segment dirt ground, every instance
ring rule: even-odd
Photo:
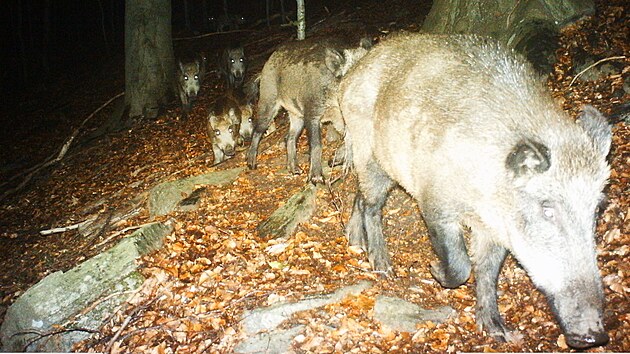
[[[176,212],[157,220],[172,219],[176,230],[168,236],[163,249],[142,259],[142,272],[148,279],[140,291],[112,316],[100,334],[76,349],[83,351],[177,353],[231,352],[242,336],[237,324],[244,310],[330,291],[367,279],[375,284],[370,290],[338,303],[294,316],[288,324],[303,323],[307,330],[294,340],[294,352],[373,352],[536,352],[547,351],[570,352],[542,294],[535,289],[523,269],[510,257],[500,276],[499,306],[509,326],[522,334],[522,341],[501,344],[476,331],[474,280],[457,289],[442,289],[429,273],[429,263],[435,259],[416,203],[400,189],[393,192],[384,211],[385,230],[397,277],[382,280],[370,271],[366,255],[347,245],[343,230],[351,209],[356,178],[333,169],[331,178],[339,181],[318,190],[317,209],[313,219],[299,226],[292,238],[281,240],[261,240],[256,233],[257,225],[304,186],[306,175],[294,176],[286,172],[283,138],[287,121],[283,115],[277,119],[281,129],[266,138],[271,146],[259,155],[258,169],[244,172],[231,186],[204,191],[199,209],[191,212]],[[153,221],[137,199],[159,182],[245,165],[244,150],[227,162],[212,168],[212,154],[205,130],[207,107],[223,86],[210,71],[201,96],[187,119],[181,117],[181,109],[174,104],[155,120],[71,149],[64,161],[36,175],[24,189],[0,202],[0,319],[8,307],[24,291],[50,273],[68,269],[110,247],[131,231],[108,238],[124,228]],[[72,131],[92,111],[124,88],[121,62],[114,60],[90,81],[63,81],[45,97],[27,96],[22,105],[7,113],[25,122],[4,137],[2,152],[2,189],[15,187],[19,180],[10,181],[11,176],[55,154]],[[612,167],[607,202],[597,225],[598,261],[604,281],[606,300],[605,326],[611,338],[609,344],[589,352],[630,352],[630,192],[630,129],[627,122],[616,122],[610,161]],[[583,50],[599,57],[630,55],[627,36],[630,20],[621,0],[598,5],[598,13],[567,29],[562,35],[557,64],[549,81],[549,88],[573,116],[587,102],[607,113],[630,97],[619,93],[624,78],[630,75],[629,60],[621,61],[623,72],[593,81],[571,83],[575,56]],[[396,296],[429,308],[450,304],[458,313],[444,324],[420,324],[415,333],[398,333],[383,327],[373,317],[374,298],[380,294]],[[360,18],[380,30],[381,36],[394,29],[417,30],[426,11],[410,1],[400,0],[400,11],[388,11],[373,1],[360,10],[343,9],[329,17],[344,20]],[[237,33],[251,59],[250,74],[257,73],[274,46],[291,36],[292,29]],[[116,210],[140,204],[139,212],[86,237],[74,231],[41,236],[39,230],[76,224],[93,216],[107,217]],[[224,43],[213,36],[193,41],[176,42],[176,48],[216,50]],[[84,137],[103,123],[113,109],[110,105],[85,126]],[[299,148],[302,169],[308,170],[306,138],[301,138]],[[330,157],[339,143],[325,143],[324,158]],[[283,243],[282,253],[268,247]]]

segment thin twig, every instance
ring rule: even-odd
[[[626,59],[626,56],[613,56],[615,57],[610,57],[602,59],[590,65],[578,73],[571,81],[569,85],[569,87],[571,87],[577,78],[587,71],[601,63],[608,61],[615,60],[619,60]]]
[[[41,230],[39,233],[44,236],[45,236],[57,233],[62,233],[68,231],[77,229],[89,223],[93,222],[96,218],[96,217],[75,224],[63,227],[54,228],[45,230]]]
[[[101,333],[97,330],[79,327],[81,328],[73,328],[57,330],[51,332],[43,333],[37,330],[28,330],[15,333],[14,335],[36,334],[37,336],[28,341],[23,347],[22,352],[26,352],[31,345],[40,340],[49,337],[60,334],[71,332],[75,332],[79,331],[81,332],[96,333]]]
[[[119,231],[115,232],[99,243],[93,246],[92,245],[92,249],[96,248],[105,244],[111,240],[112,239],[118,236],[131,230],[134,230],[139,229],[143,227],[157,223],[158,222],[150,222],[144,224],[127,227]]]
[[[200,35],[188,37],[183,37],[173,38],[173,41],[178,41],[196,39],[202,38],[219,35],[234,33],[245,32],[253,32],[253,30],[230,30],[232,31],[219,32],[215,32],[207,33]]]
[[[338,181],[338,180],[342,178],[340,177],[331,182],[328,178],[326,181],[326,185],[329,193],[331,197],[331,203],[337,212],[339,216],[339,218],[338,218],[343,230],[345,230],[345,224],[341,216],[342,215],[339,204],[340,200],[340,199],[335,193],[332,188],[332,184]]]
[[[74,131],[69,138],[65,141],[56,157],[50,156],[46,161],[27,170],[27,174],[23,181],[16,187],[8,190],[0,196],[0,201],[4,199],[8,196],[20,190],[31,180],[33,176],[41,170],[54,164],[62,160],[66,154],[72,143],[77,136],[80,130],[85,124],[90,119],[116,99],[124,95],[123,91],[107,101],[89,115]],[[17,176],[21,176],[24,174],[20,174]]]
[[[132,319],[132,317],[130,314],[125,320],[122,324],[121,326],[112,338],[108,343],[106,347],[105,352],[109,353],[114,343],[120,336],[123,330],[128,326]]]

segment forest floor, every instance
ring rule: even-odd
[[[76,349],[83,351],[178,353],[231,352],[243,336],[237,324],[244,311],[283,301],[297,300],[313,294],[325,293],[368,279],[375,285],[360,295],[347,297],[341,302],[296,315],[289,321],[306,325],[305,331],[293,341],[295,352],[508,352],[570,351],[543,295],[534,288],[525,271],[509,257],[500,276],[499,306],[508,324],[522,334],[521,342],[499,343],[476,331],[474,286],[472,281],[457,289],[444,289],[430,276],[429,263],[435,259],[416,203],[401,190],[394,190],[384,210],[385,230],[397,277],[382,280],[370,271],[366,255],[348,246],[343,230],[351,209],[356,178],[333,169],[332,178],[342,177],[333,187],[318,189],[316,215],[299,226],[292,238],[266,241],[257,237],[256,226],[305,185],[305,175],[295,176],[286,172],[283,135],[286,125],[267,138],[275,142],[259,155],[258,169],[245,172],[230,186],[205,191],[198,210],[152,219],[145,208],[87,238],[75,231],[42,236],[38,231],[75,224],[95,215],[105,216],[134,204],[134,199],[159,183],[245,164],[244,152],[215,168],[206,132],[207,108],[223,87],[210,71],[201,95],[188,119],[182,119],[180,108],[175,104],[158,118],[87,144],[73,146],[63,160],[35,176],[24,189],[0,201],[0,318],[21,293],[50,273],[67,270],[106,249],[131,232],[108,238],[126,228],[158,220],[173,219],[176,229],[166,240],[163,249],[141,259],[141,269],[147,279],[140,292],[115,314],[97,336]],[[121,60],[104,66],[90,78],[67,79],[47,91],[47,96],[30,96],[8,113],[21,123],[3,132],[1,193],[18,183],[10,177],[58,152],[66,139],[92,111],[125,88]],[[630,98],[621,88],[630,73],[630,61],[616,61],[622,72],[591,81],[572,81],[577,58],[586,52],[600,59],[630,54],[630,19],[622,1],[600,2],[597,14],[567,28],[562,34],[557,64],[549,80],[550,90],[574,118],[583,104],[591,104],[607,114]],[[606,301],[605,326],[611,338],[610,343],[589,352],[630,351],[630,151],[630,126],[620,120],[613,125],[613,144],[609,159],[613,170],[606,191],[609,200],[597,224],[598,261],[604,281]],[[444,324],[426,323],[418,326],[416,333],[399,333],[386,328],[373,318],[373,304],[378,294],[397,296],[428,308],[451,305],[458,313]],[[379,30],[380,36],[397,29],[417,31],[426,12],[413,1],[397,0],[398,6],[383,7],[382,2],[369,2],[361,9],[343,9],[327,15],[331,20],[362,21]],[[230,34],[176,42],[176,49],[217,51],[229,39],[239,38],[250,58],[250,75],[258,72],[276,45],[292,36],[293,29],[264,29]],[[82,137],[97,129],[113,110],[111,104],[84,126]],[[302,137],[298,148],[303,169],[308,170],[306,137]],[[324,160],[332,155],[335,145],[325,143]]]

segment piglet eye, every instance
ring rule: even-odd
[[[220,130],[216,130],[214,131],[216,136],[222,135],[221,134]]]
[[[249,123],[253,123],[251,122],[253,121],[251,117],[249,117],[248,120]]]

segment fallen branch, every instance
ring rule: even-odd
[[[33,177],[37,173],[41,170],[50,166],[62,160],[65,156],[72,143],[77,136],[80,130],[85,124],[89,120],[95,115],[111,103],[111,102],[124,95],[124,92],[122,92],[107,101],[88,116],[75,130],[62,146],[56,157],[55,154],[51,155],[47,160],[40,164],[36,165],[22,173],[15,176],[9,180],[12,180],[26,174],[26,176],[22,182],[14,188],[8,190],[0,196],[0,202],[8,196],[22,189]]]
[[[188,37],[183,37],[173,38],[173,41],[189,40],[202,38],[219,35],[234,33],[245,32],[253,32],[253,30],[230,30],[232,31],[219,32],[215,32],[207,33],[200,35]]]
[[[583,73],[600,64],[601,63],[608,61],[615,60],[619,60],[626,59],[626,56],[613,56],[615,57],[610,57],[602,59],[590,65],[578,73],[571,81],[569,85],[569,87],[571,87],[578,77],[582,75]]]
[[[57,330],[50,332],[43,332],[36,330],[30,330],[18,332],[13,335],[37,334],[36,336],[28,341],[23,347],[22,352],[27,352],[29,347],[36,342],[48,337],[54,336],[60,334],[71,332],[77,332],[100,333],[99,331],[87,328],[72,328],[66,329]]]
[[[93,246],[92,245],[92,249],[103,245],[110,241],[112,239],[120,235],[129,231],[139,229],[143,227],[157,223],[158,222],[150,222],[144,224],[127,227],[123,229],[113,233],[113,234],[109,236],[99,243]]]
[[[79,223],[64,227],[60,227],[46,230],[41,230],[39,233],[44,236],[53,234],[58,233],[62,233],[67,231],[79,229],[81,227],[92,222],[96,219],[96,217],[84,221]]]

